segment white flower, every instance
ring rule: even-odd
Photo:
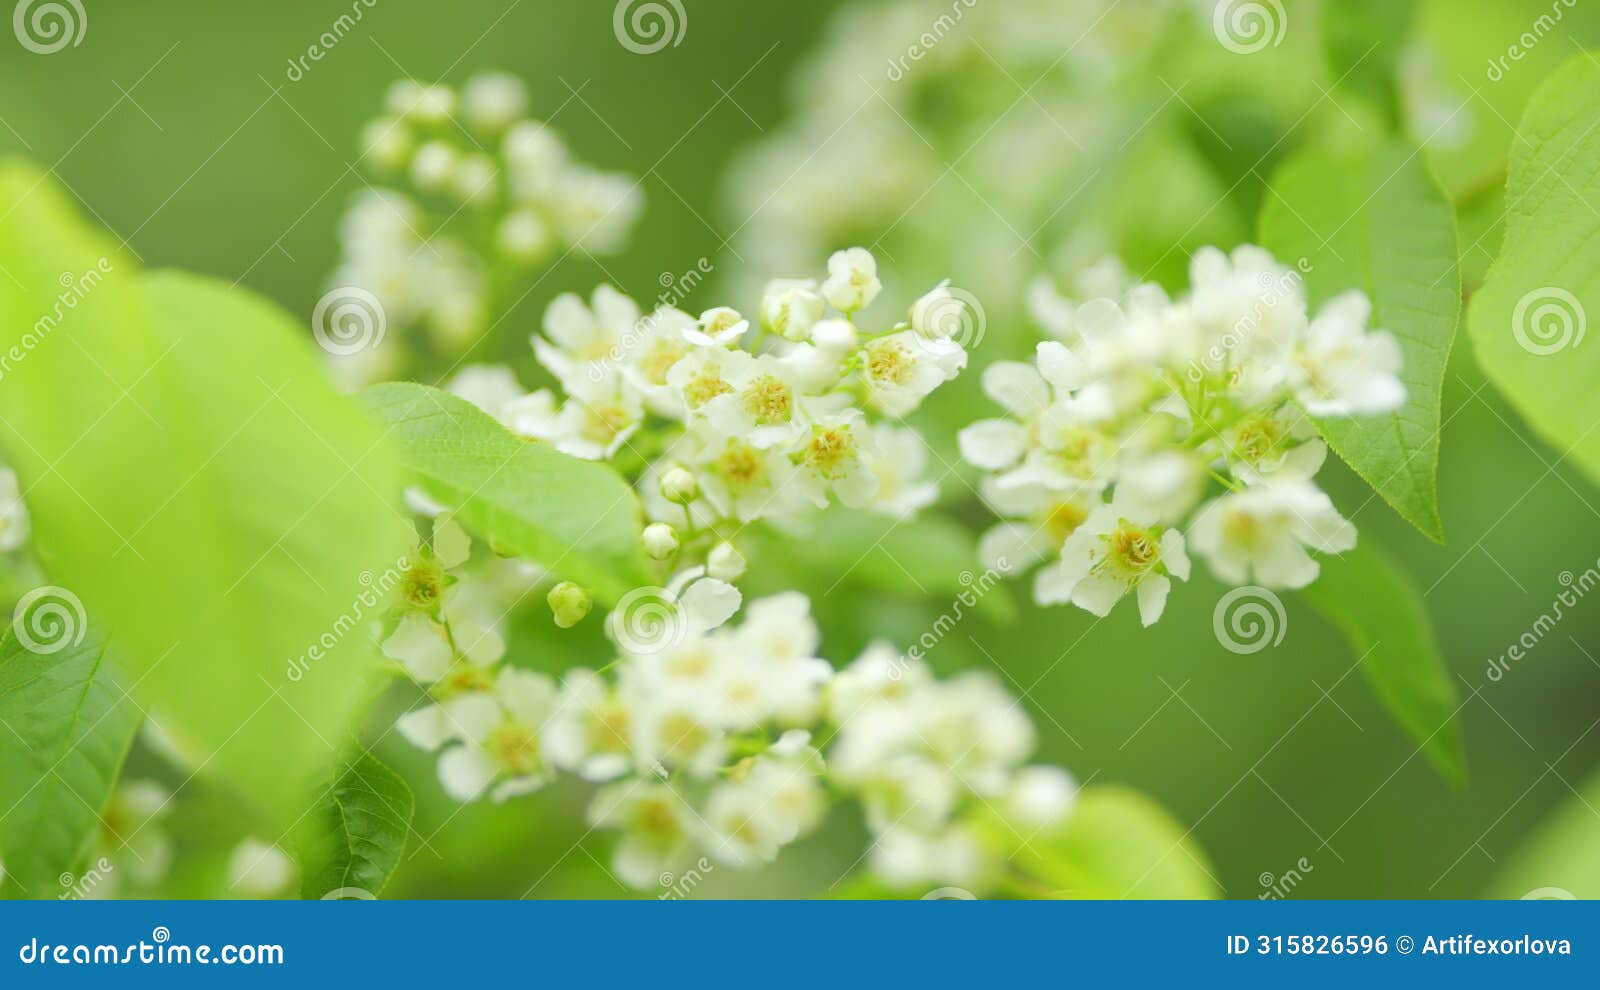
[[[901,703],[933,679],[925,663],[904,657],[886,641],[878,640],[871,643],[854,662],[835,675],[828,689],[828,717],[841,727],[852,721],[859,713],[870,706]]]
[[[455,108],[455,92],[444,85],[425,85],[413,80],[400,80],[391,85],[387,92],[385,102],[386,110],[393,115],[427,125],[438,125],[447,123]]]
[[[799,471],[795,478],[795,485],[799,492],[819,508],[827,506],[826,492],[831,489],[846,506],[862,507],[870,503],[877,491],[878,479],[867,466],[866,444],[871,443],[864,416],[857,410],[849,409],[840,413],[818,417],[802,444],[799,454]]]
[[[626,176],[601,173],[584,167],[573,167],[564,174],[560,192],[549,204],[557,227],[566,241],[586,253],[601,255],[615,253],[623,248],[627,235],[644,207],[638,181]]]
[[[726,541],[720,541],[709,551],[707,561],[707,573],[711,577],[730,582],[738,580],[745,573],[747,561],[734,545]]]
[[[277,846],[248,836],[235,847],[228,859],[229,892],[245,897],[266,898],[285,893],[295,877],[294,862]]]
[[[687,339],[687,334],[695,330],[696,322],[690,315],[672,307],[661,307],[642,320],[623,338],[622,345],[623,373],[631,385],[644,395],[646,403],[652,411],[678,419],[684,415],[681,399],[667,381],[670,370],[694,349]]]
[[[17,550],[27,540],[30,530],[30,516],[21,495],[16,474],[9,468],[0,466],[0,552]]]
[[[484,72],[476,75],[467,81],[461,93],[461,113],[467,125],[488,133],[497,133],[508,127],[526,112],[528,99],[525,85],[516,76],[501,72]]]
[[[902,417],[915,410],[922,400],[940,385],[953,379],[966,365],[967,355],[960,345],[951,340],[925,338],[914,331],[901,331],[869,342],[863,350],[863,365],[866,375],[869,404],[889,416]]]
[[[749,322],[736,310],[729,307],[716,307],[701,314],[698,327],[685,330],[685,338],[691,344],[707,347],[723,347],[734,346],[749,329]]]
[[[385,117],[372,120],[363,128],[360,139],[363,160],[370,162],[379,170],[390,173],[399,171],[411,155],[413,148],[412,134],[400,120]]]
[[[666,560],[679,550],[679,540],[673,528],[665,523],[654,523],[645,527],[642,533],[641,541],[647,555],[656,560]]]
[[[438,775],[447,794],[459,801],[475,801],[493,784],[492,798],[497,801],[536,790],[548,780],[551,770],[540,738],[545,723],[555,709],[556,685],[545,675],[508,667],[497,675],[492,693],[466,694],[440,705],[407,714],[399,730],[420,745],[437,737],[442,728],[447,746],[439,757]]]
[[[812,329],[826,314],[826,301],[818,291],[814,280],[779,279],[769,282],[763,295],[760,311],[764,326],[790,341],[806,341],[811,335]]]
[[[622,830],[622,836],[613,855],[613,867],[622,881],[638,889],[654,889],[663,874],[676,872],[689,857],[691,848],[692,812],[668,785],[639,781],[624,781],[607,786],[596,793],[589,806],[587,816],[591,826]]]
[[[1306,549],[1335,554],[1354,548],[1357,539],[1354,527],[1337,512],[1328,496],[1308,481],[1287,480],[1269,483],[1219,497],[1201,508],[1189,530],[1191,544],[1221,579],[1240,586],[1253,580],[1266,587],[1301,588],[1313,581],[1321,569]]]
[[[953,827],[941,833],[926,835],[903,828],[895,828],[881,834],[874,843],[870,858],[871,869],[887,884],[896,889],[950,885],[966,887],[977,886],[991,867],[981,839],[972,829]]]
[[[456,149],[441,141],[430,141],[419,147],[412,159],[410,173],[411,180],[420,189],[426,192],[443,192],[456,181],[460,157]]]
[[[960,330],[966,315],[967,303],[953,294],[950,289],[950,281],[945,279],[913,303],[908,314],[908,321],[913,330],[929,339],[947,339]]]
[[[526,394],[517,381],[514,372],[505,365],[470,364],[461,368],[448,383],[447,390],[471,403],[505,425],[510,425],[506,410]]]
[[[629,387],[618,369],[592,365],[593,377],[586,375],[565,384],[569,398],[557,411],[547,392],[535,393],[515,405],[510,412],[511,428],[519,434],[551,443],[562,452],[581,459],[602,460],[610,457],[627,442],[643,421],[645,410],[642,398],[636,390]]]
[[[552,764],[590,781],[605,781],[621,776],[630,767],[629,728],[631,716],[618,691],[592,670],[579,668],[569,671],[564,677],[556,709],[545,725],[543,740]]]
[[[867,465],[877,480],[876,492],[870,505],[872,510],[900,519],[909,519],[936,501],[939,494],[938,484],[925,478],[928,455],[927,444],[914,429],[879,423],[872,426],[873,443],[865,449]]]
[[[574,384],[588,380],[593,373],[593,365],[616,360],[623,354],[622,342],[640,320],[640,311],[633,301],[610,285],[601,285],[594,290],[588,307],[575,293],[564,293],[553,300],[545,312],[543,320],[543,337],[533,336],[532,344],[538,359],[570,391]]]
[[[1407,392],[1399,377],[1403,354],[1394,336],[1386,331],[1367,331],[1372,305],[1364,292],[1352,291],[1334,298],[1321,308],[1310,324],[1296,359],[1301,376],[1295,393],[1307,411],[1315,416],[1342,416],[1390,412],[1405,404]]]
[[[508,213],[501,222],[496,234],[496,246],[504,255],[521,263],[531,263],[547,255],[553,243],[552,234],[548,226],[534,210],[519,209]]]
[[[1127,518],[1117,505],[1101,505],[1065,542],[1059,562],[1041,570],[1035,578],[1035,600],[1042,606],[1070,601],[1098,616],[1105,616],[1122,596],[1136,592],[1142,624],[1149,626],[1162,614],[1173,576],[1186,581],[1190,570],[1183,535],[1175,529],[1164,529],[1146,519]]]
[[[978,557],[984,567],[1009,571],[1026,569],[1057,551],[1100,502],[1099,494],[1087,486],[1060,490],[1037,484],[1005,486],[992,475],[981,480],[980,491],[984,500],[997,515],[1021,521],[998,523],[979,538]]]
[[[833,674],[832,666],[815,655],[820,643],[820,633],[810,614],[810,605],[805,596],[795,592],[787,592],[754,601],[747,607],[743,623],[734,635],[734,655],[757,667],[762,690],[761,711],[787,724],[799,725],[814,719],[820,709],[822,688]]]
[[[681,451],[683,459],[693,464],[700,481],[704,500],[723,516],[730,516],[746,522],[761,518],[786,516],[793,510],[799,491],[791,482],[797,475],[797,468],[782,448],[775,446],[759,447],[746,436],[725,432],[710,424],[700,424],[691,430]]]
[[[763,355],[729,364],[720,373],[729,390],[705,403],[703,413],[728,435],[746,436],[754,445],[763,447],[792,441],[801,431],[801,405],[799,388],[790,369],[777,359]]]
[[[844,313],[852,313],[870,304],[881,291],[882,286],[877,274],[876,260],[865,248],[856,247],[836,252],[828,259],[828,277],[822,284],[821,293],[832,306]]]
[[[723,862],[740,868],[775,859],[779,849],[813,829],[822,817],[827,802],[809,760],[759,758],[741,769],[734,779],[715,787],[706,804],[705,817],[711,831],[709,852]]]
[[[1016,773],[1004,797],[1003,806],[1008,817],[1018,826],[1029,829],[1042,829],[1058,824],[1067,818],[1075,805],[1078,792],[1078,784],[1071,774],[1059,767],[1042,765],[1022,767]]]
[[[735,393],[734,379],[741,377],[756,359],[744,351],[719,348],[695,347],[688,355],[671,366],[666,376],[666,383],[678,396],[682,409],[679,415],[685,418],[702,411],[717,397]]]

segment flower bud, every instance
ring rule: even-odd
[[[442,142],[432,140],[419,148],[411,162],[411,179],[419,189],[429,192],[439,192],[449,187],[455,178],[457,171],[458,155],[454,148]]]
[[[665,472],[660,479],[659,488],[661,495],[669,501],[678,504],[686,504],[694,499],[698,493],[698,484],[694,475],[683,467],[674,467]]]
[[[569,628],[575,625],[587,615],[592,605],[592,598],[585,589],[572,581],[564,581],[553,587],[547,595],[547,600],[551,608],[556,625],[561,628]]]
[[[810,280],[774,280],[767,285],[761,304],[762,320],[772,330],[790,341],[801,342],[810,339],[813,326],[825,315],[826,303]]]
[[[833,253],[828,260],[829,277],[822,284],[822,293],[829,303],[842,312],[852,313],[871,303],[881,291],[882,286],[877,274],[876,260],[865,248],[856,247]]]
[[[812,341],[818,349],[830,355],[841,355],[854,349],[859,343],[859,335],[852,322],[842,319],[827,319],[816,322],[812,329]]]
[[[529,210],[518,210],[507,215],[500,225],[497,234],[497,246],[504,255],[517,262],[530,263],[538,260],[546,254],[551,245],[551,234],[548,227],[536,212]]]
[[[710,577],[729,582],[737,581],[745,572],[747,564],[745,559],[731,543],[724,541],[713,547],[708,556],[707,563],[707,573]]]
[[[663,523],[656,523],[645,527],[642,536],[642,542],[647,555],[656,560],[665,560],[679,549],[679,541],[675,532],[670,525]]]
[[[375,168],[384,172],[399,172],[412,152],[413,142],[409,129],[399,120],[390,118],[379,118],[371,121],[363,129],[361,139],[363,157]]]

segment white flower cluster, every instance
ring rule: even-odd
[[[638,471],[642,498],[653,524],[644,534],[650,556],[685,563],[689,550],[723,556],[732,580],[743,567],[732,547],[715,539],[718,525],[767,520],[779,525],[796,522],[832,501],[905,518],[935,500],[938,486],[923,478],[927,447],[911,429],[892,422],[913,412],[926,396],[965,368],[968,354],[952,335],[962,327],[964,303],[942,284],[918,300],[903,320],[877,334],[863,331],[856,319],[881,291],[875,259],[861,247],[832,254],[825,280],[777,280],[768,286],[754,320],[729,307],[713,308],[696,317],[668,305],[644,315],[633,301],[607,285],[599,287],[588,303],[573,294],[554,300],[532,342],[538,360],[558,379],[562,396],[547,388],[525,394],[508,368],[466,367],[449,386],[519,434],[580,458],[634,460],[651,451]]]
[[[1071,602],[1102,617],[1126,594],[1135,594],[1144,625],[1160,617],[1173,578],[1188,579],[1190,550],[1204,557],[1220,580],[1294,589],[1314,581],[1319,566],[1309,552],[1338,553],[1354,547],[1357,533],[1313,480],[1327,453],[1309,418],[1378,414],[1396,409],[1405,401],[1400,348],[1390,332],[1369,329],[1371,305],[1360,291],[1340,295],[1309,316],[1301,272],[1282,266],[1263,249],[1246,245],[1229,254],[1206,248],[1192,258],[1189,293],[1174,300],[1156,285],[1123,283],[1116,296],[1077,303],[1061,297],[1048,282],[1036,285],[1031,306],[1048,335],[1031,363],[997,362],[984,370],[983,387],[1008,415],[972,424],[958,436],[963,458],[984,471],[982,495],[1004,521],[982,537],[982,557],[1026,564],[1059,555],[1035,575],[1034,596],[1041,605]],[[1212,481],[1222,492],[1201,504]],[[1108,282],[1103,266],[1094,281]]]
[[[22,497],[17,477],[10,468],[0,464],[0,553],[15,551],[21,548],[28,538],[31,526],[29,513]]]
[[[386,98],[385,114],[367,124],[362,136],[364,162],[377,174],[382,188],[369,188],[358,197],[341,223],[342,261],[329,282],[336,287],[359,286],[378,298],[390,325],[425,324],[437,347],[453,352],[477,336],[507,300],[494,298],[507,279],[545,263],[564,249],[605,255],[620,250],[643,205],[637,183],[631,177],[603,172],[574,160],[558,135],[544,123],[526,116],[528,97],[522,82],[504,73],[485,73],[472,77],[461,90],[407,80],[393,84]]]
[[[601,670],[571,669],[561,679],[499,663],[501,649],[456,626],[443,595],[408,593],[406,614],[386,646],[429,691],[432,702],[401,717],[397,729],[421,749],[440,751],[437,773],[447,793],[461,801],[531,793],[562,772],[599,785],[588,808],[591,825],[620,832],[613,868],[624,882],[644,890],[706,855],[734,869],[758,866],[819,826],[835,794],[858,798],[875,839],[869,862],[880,879],[897,888],[955,883],[979,891],[999,878],[1009,845],[1067,818],[1077,786],[1060,768],[1024,764],[1034,745],[1033,727],[1014,699],[986,672],[936,682],[926,667],[879,643],[838,673],[817,655],[820,637],[805,596],[791,591],[749,603],[738,625],[728,624],[742,602],[736,588],[695,568],[679,576],[660,599],[621,605],[606,624],[618,654]],[[423,553],[425,575],[409,587],[445,588],[444,570]]]

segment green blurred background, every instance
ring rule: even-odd
[[[1581,573],[1600,557],[1600,491],[1530,434],[1484,380],[1461,338],[1447,380],[1440,494],[1449,544],[1437,547],[1412,531],[1341,466],[1327,472],[1336,500],[1368,538],[1389,547],[1421,587],[1461,694],[1471,782],[1452,792],[1381,709],[1338,633],[1291,597],[1284,643],[1248,657],[1225,652],[1211,633],[1211,611],[1224,589],[1199,570],[1155,628],[1142,631],[1128,608],[1097,624],[1077,609],[1034,610],[1019,593],[1014,621],[971,618],[929,655],[935,667],[1000,666],[1039,724],[1042,755],[1097,783],[1125,782],[1158,797],[1207,849],[1228,897],[1258,897],[1291,868],[1304,875],[1293,897],[1464,897],[1499,892],[1495,879],[1547,814],[1574,799],[1600,758],[1600,603],[1585,601],[1498,683],[1486,668],[1552,604],[1561,572]],[[753,271],[734,254],[746,225],[726,191],[730,163],[792,117],[794,69],[822,39],[836,0],[785,3],[685,0],[689,21],[683,44],[643,57],[617,44],[610,3],[383,0],[298,83],[285,70],[350,4],[335,2],[254,5],[172,0],[127,4],[85,0],[90,24],[83,44],[46,58],[0,44],[0,149],[51,165],[82,203],[153,267],[176,266],[240,282],[307,316],[335,262],[337,219],[361,181],[355,137],[395,77],[459,83],[477,69],[506,68],[528,80],[535,114],[554,123],[582,159],[641,176],[648,209],[627,253],[598,262],[571,257],[547,273],[482,358],[512,357],[529,372],[526,338],[552,296],[610,279],[639,297],[654,297],[661,276],[713,258],[723,285],[795,271]],[[1253,60],[1218,52],[1161,62],[1138,81],[1195,139],[1185,155],[1139,131],[1094,185],[1045,191],[1067,205],[1042,235],[1019,217],[1016,236],[1039,251],[983,252],[1025,282],[1089,203],[1141,268],[1199,237],[1245,238],[1271,165],[1302,141],[1387,115],[1418,140],[1438,133],[1422,111],[1395,111],[1396,95],[1362,93],[1364,72],[1297,54],[1292,41]],[[1475,281],[1498,244],[1497,166],[1525,96],[1550,67],[1600,38],[1597,17],[1573,10],[1502,83],[1490,83],[1484,68],[1551,4],[1500,0],[1436,0],[1416,5],[1360,4],[1395,73],[1427,65],[1474,120],[1473,133],[1429,158],[1462,207],[1464,268]],[[378,752],[411,779],[420,799],[417,831],[389,894],[428,897],[627,896],[605,873],[606,839],[584,833],[578,789],[458,810],[434,783],[430,758],[387,736]],[[948,605],[849,582],[811,588],[827,637],[824,653],[841,663],[875,634],[908,642]],[[760,874],[715,873],[695,896],[814,896],[851,864],[862,845],[859,825],[841,816]],[[1005,201],[957,167],[959,203],[934,195],[911,224],[957,243],[972,234],[971,199]],[[521,617],[512,645],[515,661],[557,671],[596,644],[552,635],[542,615]],[[225,797],[189,787],[172,828],[203,854]],[[1027,335],[1012,302],[991,306],[992,341],[974,364],[1013,355]],[[907,128],[984,118],[984,109],[931,92]],[[970,386],[931,415],[938,428],[989,414]],[[984,523],[964,484],[946,479],[950,513],[975,527]],[[1183,190],[1229,202],[1195,231]],[[703,287],[684,308],[756,302],[720,299]],[[1322,18],[1322,4],[1288,4],[1291,18]],[[1043,35],[1069,60],[1094,54]],[[1023,33],[1037,4],[1018,2],[1014,14]],[[1323,102],[1317,94],[1337,83],[1351,95]],[[370,721],[377,738],[394,709],[387,706]],[[920,274],[937,260],[895,257]]]

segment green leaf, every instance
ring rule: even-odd
[[[608,466],[567,456],[547,446],[519,439],[472,404],[439,389],[408,383],[390,383],[369,388],[363,396],[399,446],[403,462],[430,497],[451,508],[461,522],[500,549],[527,558],[582,585],[603,601],[612,602],[633,588],[649,584],[641,544],[641,507],[631,487]]]
[[[1512,855],[1501,864],[1485,896],[1494,898],[1563,899],[1600,900],[1600,818],[1594,811],[1600,804],[1600,772],[1589,777],[1573,795],[1543,821]]]
[[[401,859],[414,810],[414,798],[405,780],[370,754],[366,752],[344,767],[317,810],[307,851],[303,855],[303,897],[317,899],[345,899],[375,897],[381,892]]]
[[[24,629],[46,630],[50,636],[33,641],[50,652],[31,650],[10,630],[0,640],[0,854],[6,866],[5,888],[8,895],[43,898],[61,894],[60,876],[76,871],[89,853],[124,760],[143,715],[121,688],[103,642],[83,628],[82,618],[56,612],[64,624],[52,627],[44,610],[63,600],[41,599],[21,620]]]
[[[1300,592],[1310,605],[1342,631],[1385,707],[1415,741],[1432,764],[1456,787],[1466,781],[1465,753],[1456,714],[1459,709],[1456,688],[1440,652],[1423,600],[1409,576],[1364,536],[1362,545],[1344,554],[1322,558],[1319,579]]]
[[[0,166],[0,290],[0,451],[21,477],[34,518],[34,545],[50,578],[79,596],[95,626],[115,640],[119,659],[143,701],[201,769],[235,788],[283,826],[300,816],[365,699],[376,652],[364,633],[372,575],[394,569],[416,537],[398,505],[401,475],[371,421],[331,387],[302,327],[271,305],[228,284],[175,273],[145,275],[102,233],[83,221],[58,184],[32,167],[12,162]]]
[[[1600,319],[1600,213],[1600,134],[1593,127],[1600,114],[1600,64],[1591,56],[1578,56],[1557,72],[1534,96],[1520,125],[1512,152],[1506,203],[1505,242],[1470,310],[1469,331],[1481,367],[1527,421],[1564,457],[1570,456],[1598,480],[1600,474],[1600,345],[1585,341],[1590,322]]]
[[[1313,308],[1350,288],[1364,290],[1373,302],[1376,325],[1395,334],[1405,355],[1401,378],[1409,391],[1405,405],[1394,414],[1319,420],[1317,425],[1331,447],[1405,519],[1435,541],[1444,542],[1437,500],[1437,477],[1442,394],[1446,365],[1460,314],[1461,288],[1453,210],[1414,149],[1392,145],[1358,158],[1317,150],[1307,151],[1288,162],[1276,176],[1260,222],[1262,243],[1289,264],[1304,258],[1311,268],[1305,277]]]
[[[1050,897],[1077,899],[1208,899],[1218,897],[1217,886],[1205,857],[1180,824],[1152,799],[1120,786],[1090,786],[1083,790],[1071,816],[1062,827],[1029,838],[1012,860],[1013,867],[1050,888]]]

